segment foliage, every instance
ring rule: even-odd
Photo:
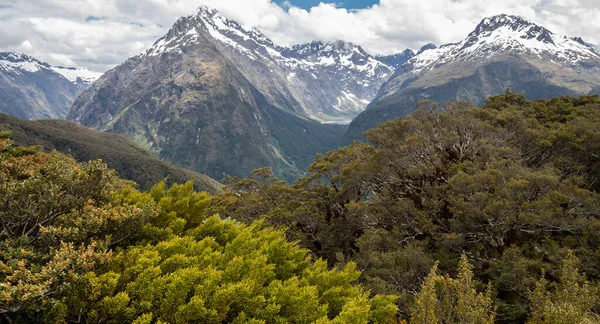
[[[498,321],[526,321],[530,307],[527,296],[542,268],[554,273],[559,268],[563,253],[570,248],[583,261],[582,270],[593,280],[600,279],[599,231],[600,227],[599,166],[600,144],[600,99],[596,96],[576,98],[564,97],[528,102],[523,95],[508,91],[503,95],[490,97],[483,107],[475,108],[464,102],[449,103],[442,107],[432,102],[421,102],[417,111],[407,118],[388,121],[365,133],[369,143],[357,143],[317,157],[309,169],[311,175],[291,185],[277,181],[264,170],[247,179],[234,179],[228,184],[230,192],[214,198],[209,209],[245,222],[263,218],[267,224],[288,228],[286,235],[335,266],[354,260],[362,271],[361,281],[374,293],[398,295],[400,317],[408,319],[422,280],[437,259],[441,272],[455,274],[462,250],[472,259],[474,278],[494,287]]]
[[[108,260],[111,254],[108,248],[117,246],[127,241],[155,215],[152,204],[126,205],[116,202],[119,191],[132,185],[117,178],[114,172],[98,161],[92,161],[86,164],[79,164],[72,158],[56,152],[42,153],[35,147],[12,147],[8,132],[0,133],[0,235],[0,313],[7,318],[14,316],[23,320],[54,303],[68,287],[89,271],[96,269]]]
[[[411,323],[431,324],[440,323],[472,323],[489,324],[494,323],[495,316],[493,306],[491,286],[489,284],[485,294],[476,292],[471,267],[465,254],[463,254],[459,263],[459,270],[457,279],[453,279],[449,276],[440,276],[436,274],[437,270],[437,263],[432,267],[431,271],[425,279],[423,286],[416,300],[415,307],[412,312]]]
[[[267,227],[261,222],[245,225],[232,220],[208,215],[211,198],[206,192],[196,193],[192,182],[167,188],[164,180],[146,193],[136,192],[131,182],[121,180],[104,165],[96,161],[84,164],[57,152],[43,153],[38,149],[12,146],[7,133],[0,133],[0,204],[5,207],[0,213],[0,314],[6,322],[93,323],[183,323],[195,322],[218,323],[391,323],[396,313],[395,297],[384,295],[372,296],[355,283],[361,274],[353,263],[331,270],[323,260],[313,261],[307,250],[286,241],[283,231]]]
[[[531,318],[528,323],[535,324],[584,323],[596,323],[600,322],[595,314],[591,313],[590,310],[598,299],[598,292],[596,287],[591,287],[584,275],[580,274],[578,267],[579,260],[569,251],[562,264],[560,271],[559,281],[553,292],[548,291],[548,282],[544,277],[545,274],[542,270],[542,276],[536,284],[535,288],[530,294],[530,298],[532,306],[532,313]]]
[[[107,272],[99,276],[93,275],[80,282],[80,286],[74,289],[77,298],[67,301],[68,309],[77,312],[72,316],[78,316],[82,308],[86,322],[95,323],[157,321],[172,323],[203,322],[210,323],[230,322],[237,323],[253,322],[274,323],[293,322],[297,323],[328,322],[328,318],[364,316],[362,323],[388,323],[396,311],[391,297],[379,296],[369,300],[358,287],[352,285],[359,275],[352,263],[341,270],[328,270],[324,261],[311,262],[306,256],[306,251],[286,241],[282,233],[272,229],[262,229],[260,222],[249,226],[212,216],[193,230],[190,236],[174,236],[155,245],[131,247],[115,256],[111,261]],[[91,296],[88,291],[97,292]]]
[[[211,201],[211,197],[205,192],[195,192],[193,182],[189,182],[185,184],[173,185],[170,189],[166,190],[166,182],[163,181],[153,187],[148,194],[155,203],[158,208],[158,216],[155,218],[139,232],[138,240],[145,242],[156,243],[169,238],[175,235],[183,235],[189,230],[193,229],[200,225],[206,219],[205,211]]]

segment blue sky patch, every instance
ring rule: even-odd
[[[335,3],[339,7],[349,9],[360,9],[370,7],[375,4],[379,4],[379,0],[342,0],[338,1],[316,0],[287,0],[293,5],[305,9],[309,9],[317,5],[322,2],[327,3]],[[286,1],[284,0],[276,0],[274,1],[280,5]]]
[[[89,22],[100,21],[105,19],[105,17],[102,17],[94,16],[91,15],[87,17],[86,16],[85,21],[89,23]]]

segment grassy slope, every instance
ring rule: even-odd
[[[138,184],[140,189],[147,190],[154,184],[168,177],[169,184],[176,183],[181,183],[194,179],[196,189],[216,193],[221,191],[219,183],[207,176],[177,167],[157,159],[148,152],[131,141],[120,135],[95,131],[69,121],[55,120],[26,121],[8,115],[0,114],[0,130],[7,130],[12,132],[12,138],[17,145],[41,145],[44,150],[56,150],[73,156],[80,161],[87,161],[95,159],[100,159],[110,167],[116,170],[120,177],[134,181]]]

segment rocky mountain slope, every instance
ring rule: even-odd
[[[269,103],[320,121],[349,121],[361,112],[376,95],[381,86],[394,72],[394,67],[368,54],[359,46],[342,41],[330,43],[316,42],[287,47],[277,45],[258,30],[245,28],[238,23],[226,18],[214,9],[203,7],[195,14],[180,20],[176,25],[179,32],[171,33],[160,39],[147,54],[151,56],[180,51],[181,47],[197,40],[197,30],[201,30],[211,36],[220,52],[228,58],[235,66],[265,97]]]
[[[507,88],[520,92],[524,92],[529,99],[545,98],[554,96],[586,94],[597,91],[600,81],[600,55],[597,50],[579,38],[573,38],[557,35],[547,29],[516,16],[499,15],[485,19],[461,42],[443,45],[439,47],[429,46],[423,49],[399,68],[389,81],[384,84],[369,108],[355,119],[350,126],[345,142],[360,138],[360,134],[365,130],[375,126],[377,121],[383,121],[405,115],[415,109],[415,105],[419,100],[427,99],[443,103],[460,99],[468,100],[479,105],[490,95],[501,93]]]
[[[214,11],[203,9],[196,14],[179,19],[169,32],[144,53],[132,58],[105,74],[76,100],[68,118],[95,129],[123,134],[167,161],[220,179],[227,175],[246,176],[255,168],[271,166],[280,177],[292,179],[302,174],[316,154],[336,147],[345,131],[345,127],[334,125],[323,125],[306,117],[303,103],[297,101],[285,83],[277,81],[277,71],[283,71],[274,61],[259,59],[259,55],[272,55],[267,50],[275,46],[255,30],[242,35],[238,28],[221,27],[232,33],[225,39],[225,32],[217,32],[214,25],[207,21],[208,14],[219,15]],[[235,35],[256,47],[251,51],[243,46],[229,42]],[[378,62],[368,61],[362,66],[389,69]],[[237,26],[232,22],[215,18],[212,22]],[[297,56],[303,53],[308,57],[313,54],[296,49]],[[316,45],[320,53],[331,49]],[[309,73],[298,67],[298,74]],[[245,64],[242,53],[248,58]],[[298,58],[289,62],[301,62]]]
[[[28,121],[0,113],[0,131],[11,131],[11,138],[15,144],[24,146],[39,145],[45,150],[55,150],[71,155],[80,162],[86,162],[90,160],[101,159],[110,168],[115,169],[121,178],[135,181],[141,190],[148,190],[155,184],[167,178],[168,184],[181,183],[193,180],[196,190],[218,193],[222,191],[221,186],[218,182],[207,176],[177,167],[153,157],[150,153],[124,137],[116,134],[95,131],[72,122],[61,120],[50,120]]]
[[[55,67],[26,55],[3,51],[0,55],[0,112],[5,113],[25,119],[65,118],[73,102],[78,94],[89,86],[94,80],[98,78],[99,74],[82,69]]]

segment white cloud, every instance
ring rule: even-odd
[[[366,9],[348,11],[333,4],[321,4],[308,10],[294,7],[290,1],[281,7],[268,0],[0,0],[0,50],[13,50],[23,52],[54,64],[83,66],[98,71],[104,71],[141,52],[166,32],[177,18],[190,14],[201,4],[217,8],[225,15],[247,26],[256,26],[277,43],[288,45],[315,40],[328,41],[342,39],[359,44],[373,54],[389,54],[411,48],[416,49],[429,42],[440,44],[461,40],[484,17],[502,13],[516,14],[548,28],[556,33],[582,37],[588,42],[600,45],[600,9],[596,0],[515,0],[493,1],[467,0],[380,0],[379,4]]]

